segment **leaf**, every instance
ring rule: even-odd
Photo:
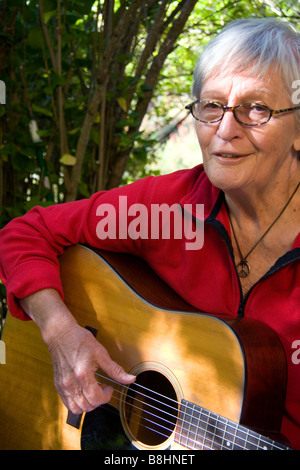
[[[119,105],[123,110],[125,112],[127,112],[127,103],[125,98],[121,97],[117,99],[117,101]]]
[[[101,119],[99,111],[98,113],[96,113],[94,120],[94,122],[95,124],[100,123]]]
[[[30,28],[28,35],[28,42],[29,46],[33,49],[43,49],[44,45],[44,37],[42,29],[40,26],[34,26]]]
[[[76,128],[75,128],[71,130],[68,131],[69,136],[70,135],[74,135],[80,131],[80,128],[78,127]]]
[[[90,135],[93,142],[97,145],[99,145],[99,131],[98,133],[95,129],[91,129]]]
[[[33,196],[29,201],[24,204],[24,208],[26,212],[27,212],[34,207],[39,206],[44,207],[48,207],[53,205],[55,204],[51,201],[40,201],[38,197],[37,196]]]
[[[51,10],[53,11],[48,11],[44,13],[44,21],[46,25],[50,19],[56,14],[56,10]]]
[[[38,106],[34,104],[32,106],[32,110],[35,112],[46,115],[46,116],[51,117],[53,116],[52,112],[45,108]]]
[[[76,163],[76,158],[73,156],[69,154],[65,154],[60,158],[59,162],[67,166],[74,166]]]
[[[91,196],[87,183],[79,182],[78,186],[78,190],[80,194],[87,198],[89,198]]]
[[[42,138],[43,138],[54,135],[54,133],[53,129],[48,129],[50,130],[41,130],[37,131],[37,134]]]
[[[51,73],[51,85],[53,90],[58,86],[64,86],[66,81],[64,77],[60,75],[59,75],[53,71]]]

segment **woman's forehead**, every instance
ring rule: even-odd
[[[259,77],[250,71],[219,73],[215,71],[204,81],[201,92],[201,97],[205,93],[211,93],[212,97],[219,95],[223,95],[227,96],[233,93],[260,96],[272,98],[278,95],[278,93],[286,94],[286,92],[281,75],[278,71],[271,71],[263,77]]]

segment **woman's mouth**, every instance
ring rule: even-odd
[[[240,158],[241,156],[242,155],[231,154],[223,153],[221,154],[216,154],[216,156],[219,156],[225,158]]]
[[[217,157],[219,159],[232,160],[236,160],[244,158],[248,156],[248,155],[235,154],[227,153],[214,153],[215,157]]]

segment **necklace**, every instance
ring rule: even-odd
[[[251,269],[247,259],[249,256],[263,239],[275,224],[284,212],[288,206],[292,199],[296,193],[300,185],[300,180],[295,189],[290,197],[278,215],[275,219],[255,244],[245,256],[242,254],[235,232],[232,222],[228,206],[227,208],[230,224],[234,237],[241,259],[241,260],[236,267],[239,277],[243,278],[247,277],[250,273]]]

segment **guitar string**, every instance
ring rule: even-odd
[[[221,438],[223,443],[218,443],[215,441],[215,437],[212,432],[208,430],[204,430],[205,435],[200,437],[204,439],[204,442],[198,442],[200,440],[192,439],[190,435],[195,433],[195,437],[196,436],[200,435],[188,429],[189,437],[184,437],[190,444],[193,443],[194,447],[190,446],[189,448],[193,448],[197,445],[203,448],[211,449],[208,444],[216,445],[224,449],[229,450],[227,442],[234,444],[236,449],[238,447],[245,450],[245,446],[241,445],[234,441],[230,442],[229,439]],[[164,428],[172,432],[168,435],[164,434],[160,432],[155,429],[140,423],[140,420],[133,420],[131,417],[131,424],[139,424],[143,428],[147,429],[168,439],[171,435],[173,431],[167,428]],[[239,439],[243,441],[243,439],[239,437],[234,433],[228,431],[228,427],[234,427],[228,423],[231,421],[226,420],[226,432],[227,436],[233,436],[234,439]],[[146,421],[155,425],[159,427],[164,427],[146,418],[142,418]],[[148,412],[141,408],[135,406],[134,408],[149,414]],[[212,434],[212,439],[207,435]],[[121,401],[120,398],[115,397],[116,399]],[[204,421],[201,421],[207,425],[208,423]],[[150,414],[155,417],[154,413],[150,413]],[[244,443],[248,442],[244,439]],[[265,449],[264,445],[261,449]],[[175,428],[174,423],[170,423],[174,426]],[[158,418],[164,420],[164,419],[160,417]],[[224,433],[223,429],[220,430]],[[255,447],[260,448],[258,445]],[[179,444],[183,444],[180,441]],[[114,390],[118,392],[120,391]]]
[[[229,436],[231,436],[236,439],[237,435],[227,430],[226,432],[228,439],[222,438],[222,443],[218,443],[215,441],[215,437],[213,433],[207,429],[205,430],[201,429],[204,431],[204,436],[200,435],[197,432],[193,431],[189,428],[187,432],[189,437],[183,436],[183,439],[187,439],[190,444],[194,444],[194,447],[190,446],[191,448],[195,448],[195,444],[201,447],[212,448],[207,445],[209,444],[216,445],[224,449],[228,449],[228,446],[224,442],[229,442]],[[165,419],[150,412],[138,406],[134,406],[135,410],[140,411],[151,416],[158,418],[159,420],[166,421],[167,424],[171,424],[174,429],[170,429],[148,418],[143,417],[143,420],[148,422],[154,425],[154,426],[162,428],[170,432],[170,434],[168,435],[158,431],[155,429],[140,423],[140,420],[135,420],[130,418],[131,423],[138,424],[142,427],[147,429],[168,439],[174,431],[175,427],[175,423],[169,422]],[[232,441],[236,447],[243,449],[246,447],[241,445],[236,442]],[[201,442],[195,438],[199,437],[205,441]],[[200,419],[199,421],[208,425],[208,423]],[[200,430],[199,426],[195,425],[191,425]],[[180,418],[176,420],[184,422],[184,420]],[[121,399],[115,396],[116,399],[121,401]],[[194,438],[191,437],[192,433],[196,437]],[[142,400],[136,400],[143,404]],[[165,412],[155,407],[152,408],[156,409]],[[137,416],[139,414],[132,412]],[[208,435],[212,434],[212,438]],[[175,429],[175,434],[178,433]],[[146,404],[150,407],[152,405]],[[246,439],[244,442],[247,443]]]
[[[226,434],[232,436],[236,439],[246,442],[249,441],[245,438],[240,437],[242,436],[237,436],[236,431],[235,423],[233,421],[232,425],[230,421],[225,418],[226,422]],[[282,448],[276,442],[271,440],[260,434],[256,433],[258,436],[250,436],[261,442],[257,447],[261,444],[261,448],[264,449],[266,445],[271,445],[274,447]],[[134,385],[164,398],[168,398],[168,401],[173,402],[180,407],[180,403],[155,391],[136,383]],[[211,415],[209,411],[207,412],[205,409],[201,408],[201,415],[204,417],[211,418],[217,421],[219,420]],[[239,428],[239,432],[245,435],[245,436],[249,436],[249,430],[238,424]],[[95,375],[101,378],[103,378],[121,386],[123,389],[125,386],[113,380],[96,373]],[[177,405],[176,408],[169,405],[158,400],[148,396],[148,397],[155,401],[173,409],[178,411]],[[165,421],[173,427],[174,423],[158,416],[155,417]],[[148,406],[170,415],[170,413],[165,412],[165,411],[148,404]],[[201,418],[197,420],[204,424],[208,425],[208,422]],[[214,426],[215,429],[220,431],[224,433],[224,429],[217,426]],[[146,411],[141,408],[135,407],[137,410],[141,410],[145,413],[152,414]],[[193,414],[189,415],[185,413],[187,417],[196,418]],[[229,427],[233,429],[234,433],[228,431]],[[136,392],[141,395],[147,397],[146,395],[140,392]],[[178,418],[177,421],[185,421],[181,418]],[[198,434],[193,431],[188,431],[191,432],[196,435]],[[117,392],[122,393],[119,390],[113,389]],[[187,406],[188,409],[192,409],[188,404]],[[117,399],[121,401],[121,398],[114,397]],[[206,430],[205,432],[211,433],[211,431]],[[135,400],[139,402],[144,403],[140,400]],[[194,440],[195,444],[198,442]],[[157,432],[154,429],[153,432]],[[240,445],[236,443],[240,448]],[[156,422],[155,424],[159,426]],[[154,414],[151,415],[155,416]]]
[[[189,437],[184,437],[190,444],[189,448],[193,449],[196,445],[202,448],[212,449],[208,444],[217,444],[214,439],[214,436],[212,439],[207,436],[207,432],[211,433],[210,431],[206,431],[206,437],[200,436],[204,438],[206,443],[202,442],[199,442],[199,440],[192,439],[189,435]],[[145,425],[146,424],[141,424],[140,420],[135,420],[130,417],[131,424],[137,424],[144,429],[147,429],[165,438],[168,440],[172,434],[173,430],[166,428],[171,434],[165,434],[162,432],[156,431],[158,430],[150,427]],[[155,425],[159,427],[164,427],[156,423],[147,418],[143,418],[143,420]],[[218,446],[224,449],[228,450],[228,446],[224,445],[224,437],[222,440],[223,442],[218,444]],[[134,408],[149,414],[149,412],[147,412],[142,408],[135,406]],[[117,409],[116,411],[108,410],[114,414],[118,414]],[[197,433],[189,430],[188,432],[196,435],[197,437]],[[243,449],[245,448],[238,444],[235,445]],[[235,436],[231,433],[226,433],[233,436]],[[121,401],[119,398],[115,397],[116,399]],[[194,447],[191,446],[192,442],[194,445]],[[177,443],[182,444],[182,441]],[[152,414],[154,417],[156,415]],[[174,423],[171,424],[174,425]],[[176,435],[176,430],[175,433]]]
[[[131,424],[138,424],[141,428],[149,430],[154,433],[165,438],[167,442],[168,438],[169,439],[173,432],[172,430],[168,429],[168,431],[171,431],[170,434],[165,434],[162,432],[160,432],[153,428],[154,427],[146,426],[145,424],[141,424],[140,420],[137,420],[130,418]],[[202,448],[212,449],[209,446],[199,442],[198,440],[193,439],[189,437],[187,439],[189,442],[195,444],[193,448],[190,444],[190,447],[185,446],[190,449],[196,449],[195,445]],[[119,415],[118,411],[116,409],[112,408],[112,409],[108,411],[114,414]],[[206,438],[207,443],[213,443],[213,440]],[[144,417],[144,421],[149,421],[147,422],[152,423],[152,421]],[[135,407],[135,408],[141,411],[145,411],[141,408],[140,408]],[[225,448],[228,449],[226,447],[220,444],[220,446]],[[183,443],[177,442],[181,445]],[[157,427],[157,423],[153,423],[156,425]],[[163,442],[160,444],[164,444]]]
[[[173,432],[174,431],[170,429],[165,427],[170,433],[169,435],[164,434],[160,432],[155,429],[140,423],[140,420],[132,420],[131,418],[132,423],[136,424],[140,424],[140,426],[149,430],[166,438],[167,440]],[[168,422],[167,420],[147,411],[144,409],[137,406],[134,406],[135,410],[137,410],[141,411],[145,414],[149,414],[155,417],[158,417],[160,420],[165,421],[169,424],[171,424],[175,429],[175,424],[171,422]],[[158,427],[164,428],[163,427],[163,426],[150,420],[149,418],[144,418],[144,421],[149,421],[147,422],[152,423]],[[121,403],[121,396],[122,392],[120,390],[114,389],[114,392],[118,392],[120,395],[120,397],[114,397],[115,399],[120,401]],[[109,379],[110,381],[115,383],[121,386],[121,388],[127,388],[124,385],[117,382],[111,379]],[[199,444],[199,442],[194,439],[190,438],[189,437],[189,441],[194,443],[195,444]],[[150,390],[139,384],[135,384],[135,385],[145,389]],[[175,403],[179,403],[174,400],[167,397],[170,401],[174,401]],[[147,395],[143,394],[140,393],[142,392],[138,392],[139,394],[147,397]],[[94,374],[100,377],[104,377],[99,374]],[[154,409],[159,409],[148,404],[148,406],[150,406],[154,408]],[[157,392],[153,391],[156,394],[163,396]],[[141,401],[139,402],[144,403],[140,400],[136,399],[136,401]],[[158,400],[154,399],[154,400],[160,402],[158,403],[163,403]],[[179,421],[183,421],[182,419],[178,418]],[[196,435],[195,431],[192,433]],[[166,413],[162,409],[163,413]],[[205,440],[209,441],[209,438]],[[171,405],[166,405],[169,406]],[[176,410],[177,412],[177,407]],[[204,446],[207,447],[209,446]]]
[[[270,444],[274,447],[282,448],[274,440],[269,439],[262,435],[255,433],[258,436],[250,436],[262,442],[261,443],[265,445],[260,448],[264,449],[265,446]],[[234,434],[226,432],[232,436],[241,440],[247,443],[247,439],[243,439],[241,436],[236,436],[236,423],[232,422],[230,425],[231,422],[225,418],[226,422],[226,426],[233,428]],[[168,399],[170,401],[172,401],[178,405],[180,405],[180,403],[168,397],[165,397],[157,392],[139,384],[135,384],[135,385],[158,395]],[[245,435],[249,436],[249,430],[238,424],[239,428],[239,432]],[[211,414],[208,410],[208,414],[205,409],[201,408],[202,410],[202,415],[208,418],[212,418],[217,421]],[[124,385],[109,379],[110,381],[115,383],[125,388]],[[202,419],[198,421],[208,425],[208,422]],[[216,429],[224,433],[224,430],[215,426]],[[96,374],[100,377],[108,379],[107,377],[103,377],[99,374]],[[191,418],[196,417],[191,414],[190,416]],[[188,405],[187,407],[191,409]],[[180,422],[180,420],[182,419],[178,418]],[[187,417],[188,416],[186,412]],[[155,400],[158,401],[160,400]],[[212,431],[207,431],[210,432]]]

